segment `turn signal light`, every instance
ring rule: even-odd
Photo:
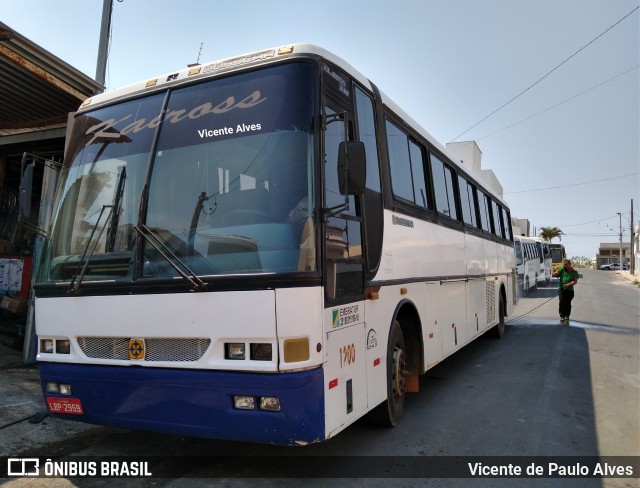
[[[283,342],[284,356],[284,362],[286,363],[306,361],[310,359],[309,342],[308,338],[301,338],[297,339],[288,339]]]

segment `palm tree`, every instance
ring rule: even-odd
[[[555,227],[541,227],[540,231],[540,235],[546,242],[551,242],[553,238],[557,237],[561,240],[563,233],[559,228]]]

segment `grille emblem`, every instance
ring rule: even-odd
[[[130,339],[128,345],[128,351],[129,359],[134,360],[144,360],[145,356],[145,344],[144,339]]]

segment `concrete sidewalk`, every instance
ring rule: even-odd
[[[615,273],[619,275],[623,278],[633,282],[637,280],[639,283],[640,281],[640,273],[636,271],[634,274],[631,274],[630,271],[626,271],[622,270],[624,271],[615,271]]]
[[[22,352],[12,349],[0,344],[0,456],[18,457],[23,454],[35,455],[44,446],[63,441],[86,431],[100,428],[95,426],[76,422],[72,422],[50,417],[41,391],[38,364],[24,364],[22,358]],[[44,455],[55,455],[50,450]]]

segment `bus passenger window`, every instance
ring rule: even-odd
[[[480,218],[481,227],[483,231],[487,232],[491,232],[489,216],[489,212],[487,204],[487,198],[485,194],[479,189],[477,193],[478,201],[478,207]]]
[[[453,174],[452,170],[441,161],[438,157],[431,155],[431,161],[435,193],[436,205],[437,211],[453,219],[457,220],[458,216],[455,201],[455,194],[454,189]]]
[[[504,237],[504,229],[500,218],[500,214],[498,206],[495,201],[491,201],[492,210],[494,225],[494,234],[499,237]]]
[[[474,227],[477,227],[476,212],[474,193],[475,191],[473,186],[463,177],[459,176],[459,189],[462,208],[462,213],[464,222]]]
[[[389,154],[389,161],[391,176],[391,182],[394,195],[405,200],[415,202],[411,170],[411,161],[408,146],[408,140],[407,135],[393,124],[387,121],[387,142]]]

